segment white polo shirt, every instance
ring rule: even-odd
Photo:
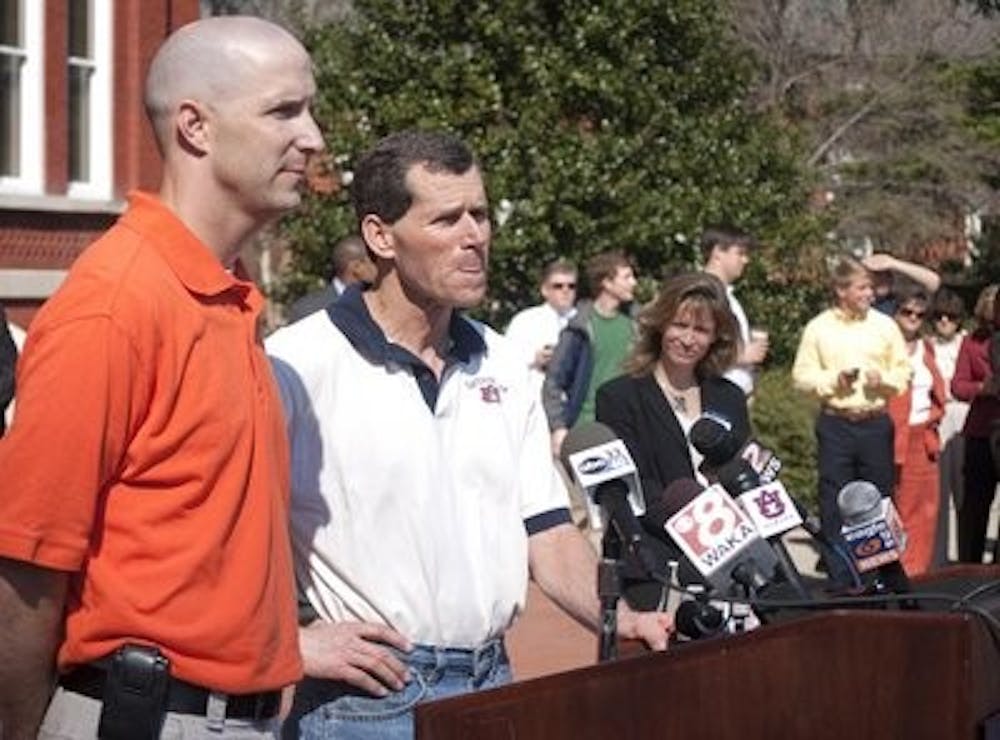
[[[539,399],[530,393],[526,369],[509,342],[484,325],[455,315],[450,328],[452,347],[440,386],[428,368],[408,351],[388,342],[368,312],[356,286],[330,307],[276,332],[266,342],[285,405],[292,455],[292,535],[298,585],[321,618],[333,621],[357,620],[387,624],[417,643],[469,649],[503,633],[523,607],[527,585],[527,536],[569,520],[567,494],[550,456],[547,426]]]

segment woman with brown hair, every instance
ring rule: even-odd
[[[688,444],[687,433],[702,413],[709,410],[731,421],[736,439],[745,440],[749,435],[749,419],[745,395],[738,386],[720,376],[735,362],[739,348],[739,333],[721,282],[712,275],[698,272],[678,275],[665,281],[655,299],[639,313],[636,340],[623,375],[600,386],[596,396],[596,420],[608,425],[625,443],[634,460],[647,495],[657,494],[673,480],[692,477],[706,483],[698,468],[702,456]]]

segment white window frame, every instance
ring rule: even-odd
[[[68,198],[111,200],[114,191],[113,172],[114,159],[112,141],[113,122],[112,117],[112,82],[113,34],[112,0],[90,0],[93,26],[93,58],[84,62],[93,69],[90,91],[90,121],[88,142],[90,167],[89,179],[82,181],[69,181],[67,193]],[[71,60],[67,57],[66,64]]]
[[[20,105],[21,117],[19,129],[19,174],[15,176],[0,175],[0,194],[42,195],[44,187],[44,83],[42,74],[44,59],[44,3],[36,0],[19,0],[23,29],[23,47],[18,51],[23,52],[20,85]]]

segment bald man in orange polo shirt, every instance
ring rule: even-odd
[[[0,707],[3,738],[89,738],[102,737],[157,738],[165,724],[187,737],[276,737],[282,689],[301,676],[287,518],[289,460],[280,404],[257,331],[263,299],[236,259],[241,248],[261,227],[298,204],[308,157],[324,146],[309,109],[315,90],[309,55],[289,33],[258,18],[224,17],[194,22],[169,37],[150,64],[145,103],[165,162],[159,194],[133,193],[119,222],[80,256],[60,290],[47,302],[31,327],[19,372],[17,417],[0,445],[3,492],[0,502]],[[130,693],[116,684],[141,677]]]

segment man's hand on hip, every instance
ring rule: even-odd
[[[400,691],[409,679],[408,668],[386,646],[391,646],[408,653],[413,647],[403,635],[383,625],[360,622],[331,623],[318,620],[300,629],[300,647],[307,676],[346,682],[377,696],[386,696],[390,690]]]

